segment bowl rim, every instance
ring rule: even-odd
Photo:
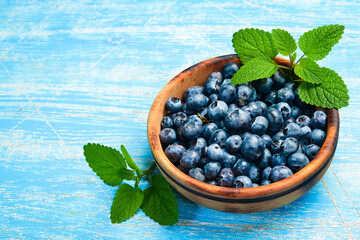
[[[275,198],[296,190],[300,188],[304,185],[325,168],[334,155],[337,143],[339,131],[339,112],[336,108],[331,109],[317,108],[326,111],[328,116],[327,121],[327,135],[324,143],[316,157],[306,166],[298,172],[287,178],[280,181],[263,186],[248,188],[235,188],[216,186],[205,183],[197,180],[184,173],[175,166],[166,156],[162,147],[159,136],[160,130],[160,123],[155,122],[153,115],[164,112],[161,102],[166,101],[166,94],[182,82],[185,77],[190,75],[195,71],[199,71],[211,64],[217,64],[226,61],[236,61],[240,62],[236,54],[229,54],[208,59],[198,63],[186,69],[177,75],[164,86],[156,97],[149,112],[147,128],[149,144],[156,163],[161,172],[178,185],[189,191],[194,192],[201,196],[216,200],[235,202],[252,202],[259,199],[266,200]],[[285,66],[289,66],[290,62],[283,58],[277,57],[273,60],[279,64]]]

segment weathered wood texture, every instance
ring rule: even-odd
[[[149,238],[160,239],[203,238],[222,239],[226,237],[237,238],[292,239],[296,238],[345,239],[360,239],[360,138],[359,131],[360,109],[359,99],[360,27],[360,3],[356,1],[254,1],[90,1],[0,1],[0,238],[116,238],[130,239]],[[149,166],[153,160],[147,140],[146,131],[147,114],[156,95],[167,82],[182,70],[198,62],[215,56],[233,53],[231,40],[233,32],[245,27],[257,27],[265,29],[284,28],[298,37],[305,31],[317,26],[332,23],[340,23],[346,26],[345,34],[329,56],[319,63],[336,70],[349,86],[351,98],[349,107],[340,110],[341,123],[338,147],[331,166],[321,181],[305,195],[289,205],[267,212],[252,214],[230,214],[209,209],[193,203],[176,193],[180,212],[179,223],[174,226],[160,226],[149,219],[140,211],[131,219],[119,225],[110,224],[109,215],[111,202],[116,190],[102,183],[86,164],[81,147],[88,142],[97,142],[118,148],[123,143],[142,168]]]

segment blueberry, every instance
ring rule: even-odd
[[[219,129],[223,129],[224,127],[224,125],[223,120],[218,120],[220,121],[214,121],[214,122],[218,127]]]
[[[208,162],[204,167],[204,171],[206,178],[212,180],[210,179],[215,179],[218,175],[221,169],[221,166],[219,162],[215,161],[211,162]]]
[[[260,178],[260,170],[255,164],[251,164],[249,171],[249,175],[248,176],[251,180],[253,182],[258,182]]]
[[[174,114],[173,114],[171,118],[172,118],[173,124],[175,128],[177,128],[184,123],[187,119],[187,115],[183,112],[179,112]]]
[[[231,168],[222,168],[220,172],[217,181],[220,186],[229,187],[231,187],[234,179],[234,175]]]
[[[246,176],[242,176],[244,175],[240,176],[239,176],[234,179],[233,183],[233,187],[236,188],[247,188],[252,187],[252,182],[250,178]]]
[[[243,158],[239,158],[234,165],[232,169],[235,176],[244,175],[249,175],[250,167],[251,167],[251,163],[247,161]]]
[[[232,112],[234,110],[239,108],[235,103],[231,103],[233,104],[228,105],[228,112]]]
[[[252,82],[253,87],[255,88],[257,92],[264,95],[269,93],[273,84],[273,79],[269,77],[268,78],[260,79]]]
[[[236,156],[233,155],[228,153],[227,151],[223,151],[223,156],[221,160],[220,161],[221,166],[225,168],[232,168],[236,162]]]
[[[207,143],[205,139],[200,137],[195,139],[190,143],[189,149],[193,149],[201,153],[202,149],[206,147],[207,145]]]
[[[208,79],[214,79],[218,81],[220,83],[221,83],[223,78],[221,72],[213,72],[209,75]]]
[[[179,127],[178,132],[178,133],[181,137],[181,140],[183,137],[188,140],[192,140],[200,136],[200,135],[202,131],[202,125],[196,122],[187,122],[185,123]]]
[[[195,179],[200,181],[205,182],[206,178],[202,169],[197,167],[195,168],[190,169],[188,173],[190,177],[194,178]]]
[[[220,161],[222,159],[223,155],[223,151],[218,144],[212,144],[205,148],[206,155],[210,160],[215,161]]]
[[[265,149],[265,143],[263,139],[257,135],[251,134],[250,134],[244,138],[240,148],[241,155],[246,159],[252,161],[254,161],[259,158],[262,153]]]
[[[311,131],[310,137],[311,143],[315,144],[319,146],[322,146],[325,140],[326,135],[324,131],[320,129],[315,129]]]
[[[214,131],[210,136],[208,140],[209,145],[210,144],[214,144],[214,143],[218,144],[221,148],[225,147],[225,142],[228,137],[228,136],[227,132],[222,129],[217,129],[219,130]]]
[[[164,117],[161,122],[161,129],[168,128],[172,128],[173,126],[173,122],[170,116],[164,116]]]
[[[160,137],[159,135],[162,144],[166,146],[171,144],[175,142],[176,140],[176,132],[171,128],[164,128],[160,133]]]
[[[286,102],[280,102],[276,104],[276,108],[280,111],[284,120],[289,119],[291,115],[292,110],[288,103]]]
[[[234,85],[229,83],[230,84],[225,84],[221,85],[220,89],[219,90],[219,98],[223,101],[227,103],[229,103],[233,101],[235,99],[236,95],[236,89]]]
[[[305,154],[299,152],[293,153],[295,154],[290,155],[287,161],[287,165],[292,171],[293,172],[297,172],[301,170],[303,168],[309,163],[309,159],[307,158]]]
[[[189,97],[199,94],[203,94],[204,92],[204,87],[200,86],[195,86],[188,88],[185,92],[183,97],[184,101],[185,103]]]
[[[270,166],[270,164],[272,156],[271,152],[267,149],[265,147],[265,149],[260,157],[257,162],[257,166],[261,169],[263,169],[269,166]]]
[[[270,148],[272,143],[272,139],[269,135],[265,134],[261,136],[265,142],[266,149],[267,147],[269,149]]]
[[[232,78],[232,77],[236,72],[239,68],[239,67],[240,66],[235,63],[230,62],[230,63],[225,64],[222,69],[221,72],[224,79],[231,78]]]
[[[217,100],[219,100],[219,95],[217,94],[211,94],[209,97],[209,103],[211,103]],[[205,109],[207,109],[206,107]]]
[[[266,96],[264,101],[267,106],[269,106],[275,103],[277,93],[276,91],[272,91],[267,95]]]
[[[229,131],[240,132],[246,131],[250,126],[251,124],[251,118],[249,113],[243,110],[239,109],[236,109],[231,112],[229,112],[225,115],[224,120],[224,125]]]
[[[198,167],[203,168],[207,163],[211,161],[206,155],[202,156],[201,157],[197,164]]]
[[[241,85],[238,87],[238,91],[236,96],[236,100],[235,100],[238,106],[242,107],[250,103],[251,102],[255,101],[256,97],[256,90],[250,85]]]
[[[228,137],[225,142],[225,147],[227,151],[231,154],[235,154],[239,153],[240,149],[240,148],[242,141],[241,137],[238,135],[233,135],[229,137]]]
[[[307,126],[301,126],[299,132],[299,140],[304,141],[308,141],[311,133],[311,128]]]
[[[202,125],[203,123],[201,119],[198,115],[192,115],[188,117],[186,121],[186,122],[191,123],[189,122],[193,122],[197,124]]]
[[[262,111],[260,115],[264,115],[264,114],[266,111],[268,107],[263,101],[255,101],[256,104],[260,107]]]
[[[216,187],[217,183],[216,180],[212,179],[214,180],[209,180],[205,183],[212,185],[215,185]]]
[[[271,151],[273,154],[281,152],[282,149],[281,148],[282,145],[284,140],[283,140],[279,139],[281,140],[276,140],[272,142],[271,149]]]
[[[262,182],[261,180],[260,186],[268,185],[272,183],[271,182],[270,180],[263,180]]]
[[[261,106],[257,103],[258,101],[256,102],[250,102],[248,105],[241,107],[242,110],[247,111],[250,115],[250,116],[252,119],[263,114],[263,110]]]
[[[277,91],[276,100],[274,101],[279,102],[285,102],[292,103],[294,101],[295,95],[294,97],[294,92],[289,88],[282,88]]]
[[[186,148],[181,145],[169,145],[165,150],[165,154],[172,163],[178,163],[182,155],[186,150]]]
[[[287,137],[283,142],[280,148],[282,149],[282,154],[286,156],[288,156],[297,151],[299,146],[299,143],[297,139],[293,137]]]
[[[252,183],[252,187],[258,187],[260,186],[256,183]]]
[[[271,171],[272,171],[272,167],[268,166],[270,167],[267,167],[262,171],[261,176],[261,180],[269,180]]]
[[[326,125],[327,116],[325,112],[321,110],[317,110],[319,111],[315,111],[312,118],[311,119],[311,126],[316,129],[316,128],[320,129],[324,129]]]
[[[195,167],[199,160],[200,160],[200,156],[199,156],[198,152],[192,149],[187,149],[182,155],[180,159],[180,165],[184,167],[185,168],[190,168],[188,169]]]
[[[302,126],[309,126],[310,128],[310,121],[311,121],[309,117],[305,115],[301,115],[296,119],[296,123],[301,127]]]
[[[224,79],[221,85],[223,85],[231,83],[231,79],[229,78],[225,79]]]
[[[272,141],[283,140],[286,138],[282,129],[281,130],[272,136]]]
[[[287,158],[283,155],[279,153],[277,153],[273,155],[271,159],[270,163],[272,167],[278,166],[282,166],[286,165],[286,162]]]
[[[305,147],[304,142],[303,144],[300,140],[299,145],[297,152],[304,153],[305,153]]]
[[[268,127],[268,121],[265,117],[261,116],[257,116],[254,120],[250,128],[250,131],[255,134],[260,135],[262,135],[267,131]]]
[[[180,99],[176,97],[172,97],[167,100],[165,104],[165,108],[166,110],[172,112],[170,113],[175,113],[181,111],[182,107],[182,103]]]
[[[185,102],[185,104],[183,106],[181,111],[187,114],[187,115],[196,114],[197,112],[189,107],[188,106]]]
[[[309,159],[310,160],[314,159],[316,155],[317,155],[320,150],[320,147],[314,144],[310,144],[305,147],[305,153],[306,155]]]
[[[268,120],[269,125],[268,130],[273,133],[278,132],[282,127],[284,123],[284,120],[282,116],[281,112],[274,107],[269,107],[265,113],[265,115],[264,115]]]
[[[210,137],[211,133],[212,133],[217,130],[218,130],[218,126],[214,123],[210,123],[206,124],[203,128],[203,130],[201,136],[202,136],[206,139],[208,139]]]
[[[208,96],[209,96],[213,94],[217,94],[219,90],[220,86],[220,84],[219,80],[213,78],[209,78],[205,83],[204,88],[204,94]]]
[[[200,111],[208,105],[208,99],[205,95],[201,94],[197,94],[193,96],[187,98],[186,104],[190,109],[195,111],[198,112]]]
[[[290,116],[295,119],[299,117],[301,114],[302,116],[302,111],[299,107],[295,106],[293,106],[291,110],[291,112]]]
[[[294,82],[289,82],[285,83],[284,87],[286,88],[290,88],[293,92],[294,91],[298,88],[298,85]]]
[[[294,123],[290,123],[283,128],[283,132],[286,138],[287,137],[295,137],[297,138],[300,134],[300,126],[298,124]]]
[[[220,120],[227,114],[228,110],[228,105],[223,101],[219,100],[211,103],[208,107],[208,114],[209,118],[215,121],[219,121]]]
[[[272,170],[270,175],[270,179],[274,182],[276,182],[284,179],[293,175],[293,172],[286,166],[275,166]]]
[[[283,74],[279,71],[275,72],[271,77],[273,81],[272,89],[277,90],[283,87],[284,87],[285,82],[285,78]]]

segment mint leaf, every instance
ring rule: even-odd
[[[298,43],[299,47],[305,55],[314,60],[319,60],[327,56],[331,50],[332,47],[337,43],[338,43],[341,38],[344,31],[345,27],[341,25],[327,25],[320,27],[316,28],[305,33],[300,37]]]
[[[297,55],[297,54],[295,51],[294,53],[290,55],[290,59],[291,63],[295,62]]]
[[[135,163],[126,149],[124,145],[121,145],[121,149],[123,156],[124,156],[127,163],[131,169],[135,170],[139,169],[139,168],[136,163]]]
[[[178,207],[175,196],[170,186],[162,176],[158,175],[155,175],[151,178],[152,186],[144,190],[144,198],[143,203],[141,208],[146,215],[155,221],[162,225],[171,225],[178,222]]]
[[[301,58],[299,65],[296,65],[294,69],[295,74],[297,75],[302,79],[307,82],[314,83],[322,83],[323,81],[323,72],[321,68],[316,62],[311,59],[307,58],[303,58],[302,60]]]
[[[234,33],[232,41],[233,42],[233,46],[239,58],[243,63],[247,63],[253,58],[260,56],[267,56],[273,59],[278,53],[275,47],[270,33],[259,29],[248,28],[246,29],[242,29],[235,33]]]
[[[275,73],[278,69],[276,63],[272,61],[269,57],[257,57],[252,59],[244,65],[240,67],[240,68],[234,75],[231,79],[231,83],[235,85],[236,84],[240,84],[259,79],[269,77]]]
[[[134,176],[134,172],[128,169],[124,168],[120,169],[119,173],[121,177],[122,178],[126,180],[134,180],[135,174]]]
[[[315,84],[307,82],[303,82],[299,85],[298,89],[298,93],[301,100],[309,104],[315,105],[320,107],[329,108],[336,108],[340,109],[342,107],[348,106],[350,97],[349,96],[347,87],[344,82],[338,74],[334,71],[330,69],[326,68],[322,68],[323,71],[324,81],[322,84]]]
[[[84,151],[84,154],[89,165],[92,169],[106,184],[114,186],[119,185],[123,180],[121,173],[122,169],[126,169],[126,164],[124,159],[120,152],[113,148],[98,144],[89,143],[83,147]]]
[[[124,221],[133,216],[140,207],[142,203],[144,196],[144,194],[140,188],[134,188],[131,186],[127,184],[122,184],[117,191],[115,195],[111,209],[110,216],[112,224],[113,223],[120,223]]]
[[[273,29],[271,35],[274,42],[274,44],[276,48],[282,55],[287,56],[291,54],[296,51],[297,47],[295,40],[291,35],[290,33],[282,29]]]

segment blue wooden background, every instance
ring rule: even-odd
[[[0,1],[0,238],[53,238],[68,239],[109,238],[136,239],[143,238],[164,239],[199,238],[212,239],[237,238],[292,239],[299,238],[322,239],[360,239],[360,136],[359,132],[360,108],[359,99],[360,75],[360,2],[355,0],[259,1],[252,0],[242,1],[131,1],[95,1],[89,0],[19,1]],[[131,219],[121,224],[112,225],[109,218],[110,207],[116,188],[105,185],[91,170],[84,159],[82,146],[88,142],[97,142],[117,148],[124,143],[141,168],[146,168],[153,161],[146,135],[147,115],[155,96],[168,81],[182,70],[198,62],[215,56],[233,53],[231,40],[233,32],[246,27],[256,27],[264,29],[285,28],[297,38],[304,32],[317,26],[333,23],[344,24],[346,28],[342,39],[320,64],[336,70],[349,86],[351,98],[349,107],[340,110],[341,130],[337,151],[331,166],[321,181],[303,197],[284,207],[267,212],[252,214],[231,214],[208,209],[193,203],[176,193],[180,212],[179,223],[173,226],[161,226],[149,219],[140,211]]]

